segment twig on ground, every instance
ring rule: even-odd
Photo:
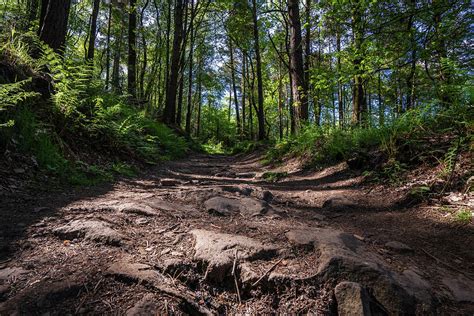
[[[283,261],[283,258],[282,258],[279,260],[263,274],[257,281],[252,284],[252,287],[256,286],[259,283],[271,272]]]
[[[239,286],[237,278],[235,271],[236,266],[237,262],[237,258],[238,250],[236,249],[235,248],[234,259],[232,271],[232,274],[234,278],[234,281],[236,289],[239,305],[241,304],[241,298]]]

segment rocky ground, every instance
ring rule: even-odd
[[[474,229],[472,224],[460,225],[442,220],[430,206],[413,206],[404,193],[390,187],[363,184],[364,176],[342,164],[316,172],[301,170],[295,162],[279,168],[288,175],[275,182],[265,181],[261,173],[270,170],[259,165],[260,155],[230,157],[195,155],[186,160],[164,164],[143,176],[85,189],[66,190],[51,193],[35,192],[2,195],[0,206],[0,315],[125,314],[130,315],[179,314],[221,314],[306,313],[326,315],[407,315],[418,314],[473,315],[474,309]]]

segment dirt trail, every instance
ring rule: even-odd
[[[2,217],[0,243],[0,315],[21,314],[29,315],[116,314],[136,315],[177,314],[296,313],[389,315],[400,314],[472,314],[474,310],[474,236],[472,226],[455,227],[435,221],[419,208],[407,206],[402,194],[393,189],[362,185],[363,176],[342,164],[316,172],[306,172],[291,164],[271,171],[286,171],[289,175],[274,183],[263,180],[262,173],[267,170],[260,165],[260,155],[255,154],[235,157],[193,155],[187,160],[168,163],[139,178],[122,180],[114,184],[60,193],[5,197],[0,206]]]

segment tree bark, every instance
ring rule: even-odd
[[[290,33],[290,51],[291,65],[290,74],[292,78],[293,92],[293,101],[295,104],[295,113],[299,120],[304,122],[308,120],[308,111],[307,86],[305,81],[305,77],[303,61],[302,36],[301,33],[301,24],[299,10],[299,0],[288,0],[288,9]]]
[[[258,110],[257,114],[258,120],[258,140],[263,140],[266,138],[265,131],[264,105],[263,82],[262,73],[261,56],[259,38],[258,24],[257,11],[257,7],[256,0],[252,0],[253,31],[254,37],[254,46],[256,58],[257,83],[258,103]]]
[[[107,41],[106,54],[106,72],[105,85],[105,89],[108,90],[110,78],[110,46],[111,28],[112,16],[112,12],[113,6],[112,8],[112,3],[109,3],[109,13],[107,29],[107,36],[106,43]]]
[[[191,12],[190,31],[189,58],[188,81],[187,107],[185,127],[186,134],[189,135],[191,134],[191,123],[192,107],[193,73],[193,68],[194,46],[194,21],[195,13],[194,0],[191,0]]]
[[[240,117],[237,91],[236,86],[235,73],[234,54],[233,50],[234,50],[232,43],[232,41],[229,37],[228,42],[229,40],[230,61],[231,72],[232,88],[233,92],[234,100],[236,115],[237,131],[240,131],[241,126],[240,125]]]
[[[130,0],[129,24],[128,37],[128,73],[128,92],[135,101],[136,97],[136,75],[137,71],[136,66],[137,61],[136,42],[137,16],[137,0]]]
[[[177,92],[180,66],[181,51],[181,47],[183,35],[182,29],[183,27],[183,15],[184,7],[183,0],[176,0],[175,11],[174,31],[173,48],[171,58],[171,65],[168,85],[166,91],[166,97],[163,121],[170,125],[176,125],[176,96]]]
[[[87,54],[87,58],[89,61],[93,61],[95,52],[95,44],[97,32],[97,20],[99,12],[100,6],[100,0],[94,0],[93,5],[93,11],[92,11],[90,27],[89,34],[89,42]]]
[[[56,52],[62,54],[65,47],[69,15],[71,0],[43,0],[42,2],[40,22],[39,37],[44,42]]]
[[[354,81],[353,92],[353,102],[352,124],[355,126],[359,125],[365,121],[364,109],[366,108],[366,104],[363,80],[362,57],[363,28],[362,23],[362,16],[360,0],[358,0],[353,3],[352,12],[352,25],[355,54],[353,61],[354,76],[353,81]]]

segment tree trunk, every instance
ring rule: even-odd
[[[201,126],[201,119],[202,99],[202,73],[201,75],[202,67],[202,61],[199,61],[198,68],[198,75],[197,73],[198,81],[198,106],[197,121],[196,136],[198,137],[200,136]]]
[[[56,52],[62,54],[65,47],[69,15],[71,0],[43,0],[42,2],[40,22],[39,37],[44,42]]]
[[[89,61],[93,61],[95,52],[95,44],[97,32],[97,20],[99,12],[100,4],[100,0],[94,0],[93,5],[93,9],[91,19],[89,34],[89,42],[87,54],[87,58]]]
[[[128,37],[128,73],[128,92],[135,101],[136,98],[136,65],[137,61],[136,42],[137,16],[137,0],[130,0],[129,24]]]
[[[258,110],[257,114],[258,120],[258,140],[263,140],[266,138],[265,133],[264,102],[262,70],[260,50],[259,35],[258,27],[257,8],[256,0],[252,0],[253,30],[254,40],[254,44],[256,59],[257,82],[258,104]]]
[[[232,87],[234,98],[234,100],[236,115],[237,131],[240,131],[241,126],[240,125],[240,117],[238,99],[237,91],[236,87],[235,72],[234,57],[232,41],[230,38],[228,39],[229,43],[230,59],[231,77],[232,83]]]
[[[148,55],[147,42],[145,37],[144,28],[144,17],[145,11],[147,7],[149,4],[149,0],[147,0],[144,5],[141,11],[140,18],[140,26],[142,31],[141,35],[141,39],[143,50],[143,58],[139,79],[139,97],[145,100],[148,98],[145,94],[145,76],[147,68],[148,59]]]
[[[242,97],[241,101],[242,105],[242,118],[241,135],[244,136],[246,135],[246,52],[242,50],[242,76],[241,85]]]
[[[352,25],[354,45],[356,55],[353,60],[354,75],[353,98],[353,103],[352,124],[356,126],[361,124],[365,120],[363,112],[366,107],[365,102],[365,95],[363,83],[362,54],[363,28],[362,23],[362,16],[360,0],[358,0],[353,4],[352,13]]]
[[[195,14],[194,1],[192,0],[191,3],[191,13],[190,30],[189,59],[188,82],[187,108],[186,117],[185,130],[187,135],[191,135],[191,128],[192,102],[192,98],[193,76],[193,66],[194,44],[194,20]]]
[[[176,96],[177,92],[179,75],[181,54],[181,50],[183,34],[182,30],[183,28],[183,15],[184,7],[183,0],[176,0],[175,12],[174,31],[173,48],[171,58],[171,65],[168,85],[166,91],[166,97],[163,121],[170,125],[176,125]]]
[[[304,70],[303,59],[302,39],[301,32],[301,24],[299,10],[299,0],[288,0],[288,9],[290,33],[290,51],[291,65],[290,74],[292,78],[293,92],[293,101],[295,104],[296,113],[295,113],[299,120],[304,121],[308,121],[308,112],[307,89]]]
[[[311,55],[311,0],[306,0],[306,10],[305,33],[305,42],[304,65],[304,78],[307,90],[306,92],[307,96],[308,110],[309,111],[310,103],[310,93],[311,89],[310,80]],[[307,117],[309,118],[309,112]]]
[[[341,37],[339,29],[336,36],[337,61],[337,73],[338,81],[337,79],[338,91],[338,107],[339,123],[339,127],[342,128],[344,127],[344,111],[343,96],[343,92],[342,81],[340,77],[341,75],[341,59],[340,55],[341,49]]]
[[[112,3],[109,3],[109,13],[107,29],[107,36],[106,43],[107,41],[106,54],[106,72],[105,85],[105,89],[108,90],[110,77],[110,46],[111,30],[112,12],[113,6],[112,8]]]

